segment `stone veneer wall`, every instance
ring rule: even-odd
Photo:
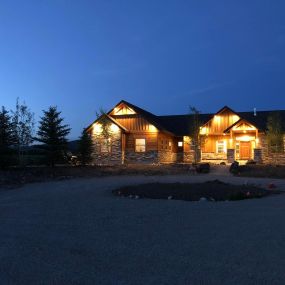
[[[101,141],[104,137],[102,135],[94,134],[92,136],[94,145],[93,150],[93,164],[98,165],[115,165],[122,164],[122,154],[121,135],[121,131],[119,130],[118,132],[114,133],[111,134],[111,152],[109,153],[101,153]]]
[[[209,153],[202,152],[202,160],[225,160],[227,159],[227,155],[225,152],[225,154]]]
[[[155,164],[159,162],[158,159],[158,152],[156,151],[137,152],[132,151],[126,151],[125,154],[125,163],[128,164],[140,164],[138,163],[150,164],[155,163]]]
[[[260,139],[259,146],[261,150],[262,162],[266,164],[276,164],[285,165],[285,134],[283,137],[283,141],[284,151],[281,153],[273,153],[269,151],[268,146],[268,145],[265,134],[259,137],[261,138]]]
[[[179,161],[179,153],[172,152],[171,150],[168,151],[164,150],[160,150],[158,153],[158,161],[161,163],[174,163]]]
[[[227,162],[232,163],[235,161],[235,150],[233,149],[227,149]]]
[[[195,161],[194,156],[194,151],[190,151],[188,152],[184,152],[183,155],[183,162],[188,163],[193,163]]]

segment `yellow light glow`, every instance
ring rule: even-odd
[[[157,132],[157,128],[155,126],[151,125],[149,125],[149,131],[152,132]]]
[[[206,127],[200,127],[200,134],[207,134],[208,132],[208,128]]]
[[[251,141],[255,139],[253,136],[243,135],[244,136],[236,137],[236,140],[243,141]]]
[[[113,124],[111,124],[110,128],[111,132],[115,133],[119,132],[119,127],[117,125]]]
[[[101,124],[95,123],[93,126],[93,133],[98,134],[100,134],[102,132],[102,128]]]
[[[220,122],[221,118],[220,116],[216,115],[214,117],[214,121],[219,122]]]
[[[235,115],[234,114],[232,118],[234,122],[238,121],[239,120],[239,116]]]

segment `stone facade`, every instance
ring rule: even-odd
[[[269,164],[285,165],[285,134],[283,137],[283,145],[284,149],[283,152],[277,153],[272,152],[269,150],[267,141],[265,136],[264,135],[260,137],[260,147],[261,151],[262,163]]]
[[[125,163],[128,164],[137,164],[135,163],[144,164],[156,164],[159,162],[158,157],[158,151],[152,151],[140,152],[130,151],[126,151],[125,154]]]
[[[258,163],[262,163],[262,149],[260,148],[255,148],[254,151],[254,161],[256,161]]]
[[[235,150],[233,149],[227,149],[227,162],[232,163],[235,161]]]
[[[182,153],[180,154],[181,153],[172,152],[171,150],[167,151],[163,150],[164,151],[160,150],[158,153],[158,161],[161,163],[169,163],[182,162],[182,156],[181,158]]]
[[[102,140],[106,139],[101,135],[97,134],[93,134],[92,136],[94,145],[93,150],[94,148],[93,155],[93,164],[98,165],[113,165],[122,164],[122,158],[123,160],[122,154],[121,133],[120,129],[115,133],[111,133],[110,146],[110,152],[103,152],[101,151],[102,145],[101,147]]]
[[[212,153],[202,152],[202,160],[226,160],[227,158],[227,157],[226,153],[219,154],[215,153]]]
[[[194,151],[190,151],[188,152],[184,152],[183,155],[183,162],[186,163],[193,163],[195,160],[194,155]]]

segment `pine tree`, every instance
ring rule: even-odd
[[[11,164],[13,151],[12,147],[16,142],[16,140],[14,134],[14,130],[12,121],[8,111],[2,105],[2,109],[0,112],[0,166],[2,169],[7,168]]]
[[[39,128],[37,132],[37,138],[34,139],[44,144],[44,148],[46,149],[47,153],[47,159],[50,166],[54,167],[56,162],[58,162],[64,156],[64,152],[67,148],[67,136],[71,130],[68,125],[63,124],[64,119],[60,117],[61,112],[57,111],[57,107],[51,107],[47,111],[43,111],[44,115],[41,119],[39,123],[40,124]]]
[[[93,143],[91,135],[84,130],[83,129],[81,136],[80,135],[78,146],[79,158],[82,165],[85,165],[91,162],[92,161]]]
[[[272,152],[278,153],[279,152],[284,152],[283,137],[284,129],[283,131],[282,120],[280,114],[281,113],[273,113],[268,117],[267,124],[267,131],[266,135],[268,144],[269,151]]]

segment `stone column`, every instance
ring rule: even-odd
[[[260,148],[255,148],[254,151],[254,161],[258,162],[256,163],[261,163],[262,161],[262,149]]]
[[[235,150],[233,149],[227,149],[227,160],[229,163],[233,163],[235,159]]]

